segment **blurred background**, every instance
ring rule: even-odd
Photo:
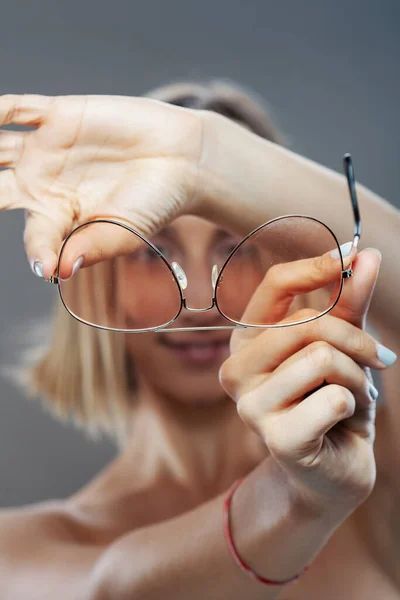
[[[0,93],[79,94],[139,95],[156,86],[175,80],[203,81],[212,78],[230,78],[250,88],[267,99],[273,117],[286,135],[291,149],[334,169],[341,170],[341,157],[346,150],[352,152],[357,179],[399,207],[399,172],[400,156],[399,115],[400,3],[396,0],[304,0],[247,0],[145,0],[79,0],[2,1],[0,32]],[[59,423],[43,411],[39,402],[29,400],[3,377],[0,381],[0,506],[21,505],[49,498],[61,498],[73,492],[99,470],[116,452],[109,442],[92,443],[71,426]],[[57,289],[40,281],[32,275],[25,259],[22,242],[23,214],[15,212],[0,214],[0,365],[18,361],[20,351],[30,342],[29,327],[36,318],[45,318],[57,296]]]

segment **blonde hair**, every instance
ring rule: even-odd
[[[124,334],[96,329],[83,325],[69,315],[60,301],[56,307],[52,321],[51,336],[41,347],[37,347],[22,371],[20,378],[28,395],[42,397],[45,406],[58,419],[71,421],[77,426],[84,429],[93,439],[105,434],[122,446],[127,436],[134,405],[134,383],[133,368],[126,351]],[[282,139],[269,116],[262,100],[238,85],[225,81],[212,81],[207,84],[191,83],[175,83],[154,90],[146,95],[179,106],[217,112],[245,126],[258,135],[276,143],[282,143]]]

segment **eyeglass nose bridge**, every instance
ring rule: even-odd
[[[189,311],[198,313],[205,312],[212,310],[215,306],[215,288],[218,277],[218,265],[213,265],[211,276],[211,280],[213,293],[212,302],[210,306],[205,308],[194,308],[187,306],[187,300],[183,294],[182,300],[184,308]],[[179,284],[183,293],[186,288],[188,284],[187,277],[184,270],[178,263],[174,261],[171,265],[176,276]]]
[[[185,309],[191,312],[199,313],[206,312],[214,308],[215,304],[215,299],[213,296],[212,303],[209,307],[203,308],[194,308],[187,306],[185,297],[183,297],[183,305]]]

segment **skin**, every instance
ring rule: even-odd
[[[4,552],[0,558],[8,593],[14,598],[25,597],[33,585],[25,576],[21,579],[20,573],[26,573],[26,557],[31,557],[39,537],[44,552],[35,552],[36,590],[50,594],[62,584],[66,598],[78,597],[85,585],[88,573],[105,550],[124,534],[139,527],[181,514],[227,488],[236,472],[248,472],[267,455],[266,447],[256,435],[242,423],[230,398],[221,387],[218,377],[219,368],[229,355],[230,331],[217,332],[132,335],[126,335],[127,351],[134,364],[137,388],[132,398],[132,436],[118,457],[80,491],[63,501],[51,501],[17,510],[3,511],[1,516],[0,546]],[[168,256],[167,241],[171,252],[179,245],[182,250],[187,276],[196,274],[195,289],[186,296],[196,304],[208,305],[211,293],[210,258],[220,254],[227,255],[240,238],[225,231],[222,240],[220,228],[202,219],[188,216],[176,220],[170,227],[168,236],[162,232],[152,241]],[[195,315],[186,311],[178,320],[176,326],[226,325],[226,321],[216,312]],[[203,356],[191,356],[191,351],[177,352],[169,343],[188,342],[188,334],[192,340],[219,340],[215,349],[213,343]],[[226,452],[233,439],[240,440],[239,445]],[[18,540],[21,526],[25,531],[23,544]],[[159,490],[163,492],[163,502],[159,502]]]
[[[217,348],[218,355],[191,355],[191,350],[177,351],[174,346],[165,346],[166,334],[172,345],[183,341],[216,339],[216,332],[193,333],[151,334],[139,337],[133,335],[127,336],[127,350],[134,363],[138,389],[133,397],[132,435],[119,457],[84,488],[63,502],[48,502],[35,507],[27,507],[14,516],[3,513],[3,539],[12,540],[11,551],[12,560],[8,559],[6,579],[15,598],[28,593],[27,581],[18,575],[26,569],[25,557],[30,556],[39,536],[44,551],[36,553],[35,574],[45,580],[44,591],[51,590],[63,580],[69,594],[80,594],[82,582],[104,552],[126,533],[162,519],[171,518],[222,492],[238,474],[250,472],[268,453],[265,443],[240,420],[232,400],[221,387],[218,377],[219,369],[229,355],[229,336],[224,331],[225,347]],[[286,340],[281,330],[269,331],[252,337],[251,345],[240,340],[240,333],[232,339],[233,355],[224,365],[223,382],[232,395],[244,395],[237,391],[238,386],[254,387],[251,381],[261,368],[265,371],[281,363],[285,355],[289,356],[302,345],[300,331],[292,327]],[[210,287],[208,279],[210,256],[215,250],[215,241],[218,227],[196,217],[180,217],[169,227],[170,253],[176,243],[181,247],[187,275],[198,273],[197,287],[192,299],[201,299],[206,306]],[[198,315],[185,313],[178,325],[189,326],[224,323],[222,318],[205,313]],[[267,369],[265,360],[255,365],[255,359],[263,347],[272,345],[262,337],[274,338],[275,353],[267,353],[272,361]],[[168,254],[166,239],[162,232],[153,241]],[[349,358],[350,376],[346,383],[351,389],[351,381],[360,377]],[[223,248],[228,250],[238,239],[230,235],[223,240]],[[22,522],[25,526],[24,545],[19,544],[17,535]],[[302,598],[301,585],[297,584],[297,598]],[[313,577],[319,572],[313,564]],[[346,337],[336,334],[336,340]],[[304,577],[302,586],[310,580]],[[336,330],[332,322],[329,329]],[[75,580],[71,587],[71,575]],[[242,348],[241,353],[234,346]]]
[[[146,365],[153,351],[161,362],[179,372],[179,360],[159,345],[154,335],[154,346],[146,341],[140,373],[138,401],[133,416],[132,438],[120,456],[88,486],[62,503],[51,502],[17,511],[3,512],[1,528],[3,549],[1,556],[1,568],[13,598],[25,597],[34,584],[21,576],[30,567],[43,597],[65,589],[68,597],[78,597],[83,589],[83,580],[107,550],[128,532],[179,515],[227,489],[233,480],[255,468],[266,457],[265,434],[259,425],[272,410],[265,405],[263,415],[238,414],[235,404],[219,391],[215,370],[206,382],[208,393],[206,406],[198,395],[199,374],[185,372],[185,387],[194,391],[183,395],[181,384],[160,369],[157,387]],[[382,506],[395,506],[396,493],[394,465],[398,460],[396,452],[397,438],[392,419],[397,415],[398,370],[392,369],[383,374],[385,404],[379,409],[376,445],[379,477],[373,493],[336,531],[313,564],[309,572],[293,586],[282,591],[281,598],[336,598],[351,593],[349,597],[399,597],[396,566],[396,533],[391,520],[393,512]],[[377,361],[375,344],[364,333],[366,343],[361,354],[351,356],[351,349],[345,344],[350,338],[347,325],[361,333],[380,261],[373,252],[359,254],[360,288],[337,309],[335,321],[325,320],[326,329],[314,332],[314,340],[326,339],[331,345],[333,332],[338,336],[337,349],[349,358],[350,374],[345,388],[353,391],[357,406],[366,399],[367,392],[360,392],[360,370],[357,363],[383,369]],[[232,359],[223,380],[230,393],[240,399],[245,395],[243,388],[252,382],[259,398],[268,397],[274,377],[267,378],[265,391],[260,392],[260,375],[277,371],[275,348],[271,330],[247,341],[236,340]],[[28,220],[27,245],[34,249],[40,236],[32,234],[40,219],[30,216]],[[396,351],[397,339],[383,322],[380,329],[381,340]],[[330,367],[333,380],[339,381],[345,369],[336,356]],[[260,343],[268,350],[258,372],[254,372],[254,357],[258,356]],[[340,573],[326,590],[327,565],[335,564],[335,573]],[[363,499],[370,493],[371,473],[357,491]],[[129,340],[127,348],[136,364],[140,359],[140,352]],[[295,349],[287,341],[286,352],[279,360],[289,361]],[[48,258],[47,273],[51,273],[51,251],[43,248],[43,264]],[[240,382],[228,374],[236,371],[242,365]],[[361,582],[358,576],[360,570],[368,573]],[[24,546],[19,542],[22,526],[24,533]],[[301,358],[295,354],[293,369]],[[36,548],[40,537],[43,553]],[[204,229],[205,240],[211,231]],[[368,416],[366,427],[372,423]],[[294,479],[300,475],[294,470]],[[39,255],[29,251],[30,256]]]

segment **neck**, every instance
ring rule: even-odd
[[[131,433],[122,452],[96,477],[69,499],[72,508],[89,515],[92,520],[97,516],[105,523],[114,515],[112,529],[120,531],[136,522],[138,510],[138,496],[145,498],[146,507],[143,512],[151,512],[151,519],[165,518],[190,509],[227,490],[234,480],[245,475],[257,466],[268,454],[264,444],[241,420],[237,413],[235,404],[229,397],[223,396],[212,404],[185,404],[175,398],[166,398],[143,384],[135,394]],[[159,500],[158,490],[162,490],[162,507]]]
[[[187,404],[161,395],[143,384],[141,390],[139,406],[133,417],[133,425],[130,438],[121,457],[122,462],[126,468],[136,468],[140,456],[141,470],[149,480],[155,481],[160,474],[166,475],[180,486],[197,495],[206,497],[224,491],[237,478],[247,473],[259,463],[267,454],[266,447],[259,438],[244,425],[237,413],[235,404],[228,396],[223,396],[212,404]]]

